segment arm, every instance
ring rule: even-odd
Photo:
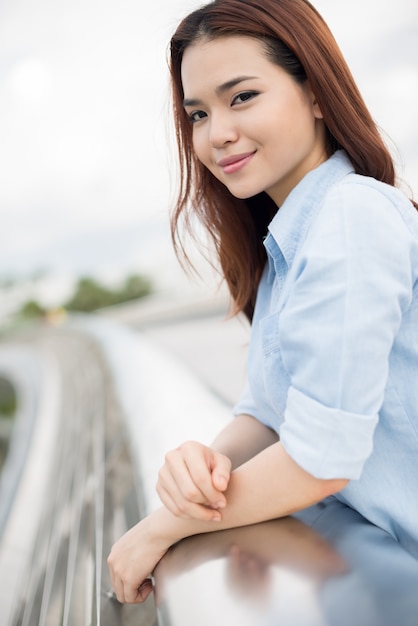
[[[248,415],[239,415],[222,430],[210,448],[194,441],[186,442],[165,455],[165,463],[158,474],[157,491],[162,502],[171,513],[177,516],[212,521],[220,516],[219,509],[225,508],[226,502],[225,492],[230,479],[231,471],[279,440],[277,434],[254,418]]]
[[[217,452],[226,456],[230,459],[233,470],[269,446],[278,441],[278,435],[271,429],[266,426],[250,415],[239,415],[232,420],[221,432],[215,439],[210,447]]]
[[[225,530],[219,533],[207,533],[190,537],[173,546],[159,563],[154,573],[158,595],[160,591],[159,583],[165,584],[163,580],[193,570],[210,561],[224,558],[228,560],[227,569],[235,570],[239,579],[241,569],[244,576],[246,572],[246,558],[262,566],[282,565],[287,566],[294,571],[299,571],[313,579],[322,580],[334,575],[347,573],[347,563],[321,535],[295,517],[289,516],[282,518],[268,521],[252,526],[247,526]],[[253,572],[250,564],[251,575],[260,573],[260,567],[256,567]]]
[[[308,506],[340,490],[346,485],[347,481],[342,479],[326,480],[317,479],[306,472],[291,459],[279,441],[268,447],[232,472],[226,494],[227,502],[222,514],[222,518],[219,522],[180,518],[173,515],[164,507],[160,508],[136,525],[115,544],[108,559],[113,587],[120,602],[142,602],[151,591],[150,583],[139,589],[159,561],[171,545],[188,536],[251,524],[284,516]]]
[[[164,513],[164,509],[157,511],[156,520],[160,518],[163,523],[160,529],[163,535],[167,529],[164,522],[170,520],[170,533],[166,536],[171,545],[183,537],[203,532],[207,532],[251,524],[288,515],[296,511],[303,509],[344,488],[348,481],[344,479],[335,479],[325,480],[316,478],[297,465],[287,453],[280,442],[276,442],[255,456],[232,472],[228,488],[226,492],[227,503],[222,513],[222,520],[216,523],[197,520],[183,520]]]

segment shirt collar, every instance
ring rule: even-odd
[[[269,232],[264,241],[269,257],[276,258],[278,246],[289,268],[300,244],[303,241],[313,216],[319,207],[329,187],[348,174],[355,171],[347,155],[343,150],[338,150],[326,161],[306,175],[291,192],[272,220],[268,228]],[[270,276],[273,269],[270,262]]]

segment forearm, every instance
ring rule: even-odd
[[[231,460],[233,470],[241,465],[269,446],[278,441],[278,435],[271,429],[266,426],[250,415],[239,415],[232,420],[221,432],[215,439],[211,446],[215,451],[225,455]]]
[[[342,480],[324,480],[316,479],[301,468],[289,457],[279,441],[268,447],[232,472],[226,494],[226,505],[222,510],[220,521],[205,521],[174,516],[167,508],[162,507],[145,518],[124,535],[113,547],[108,559],[112,583],[120,602],[143,602],[151,591],[151,583],[147,578],[161,558],[173,544],[188,536],[220,530],[239,527],[288,515],[295,511],[306,507],[343,488],[348,481]]]
[[[279,442],[278,442],[265,449],[232,472],[230,481],[226,494],[226,506],[222,511],[222,520],[217,522],[186,519],[174,516],[164,507],[158,510],[145,520],[151,535],[158,543],[160,547],[166,548],[187,536],[247,525],[288,515],[306,507],[340,490],[347,484],[347,480],[325,480],[317,479],[306,472],[291,459]]]

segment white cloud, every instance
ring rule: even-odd
[[[52,80],[50,72],[46,64],[36,58],[30,58],[21,60],[12,71],[9,78],[10,84],[10,88],[17,102],[26,101],[29,105],[40,106],[44,105],[50,98],[52,91]]]

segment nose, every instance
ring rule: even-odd
[[[209,138],[211,146],[215,148],[222,148],[226,143],[230,143],[236,141],[238,137],[238,129],[232,112],[228,111],[219,111],[217,112],[212,112],[210,120],[210,134]]]

